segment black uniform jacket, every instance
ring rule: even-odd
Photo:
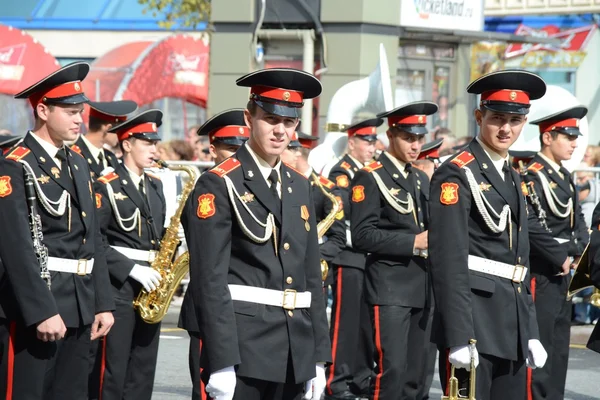
[[[300,383],[315,376],[315,363],[330,361],[331,353],[326,316],[324,308],[315,215],[309,182],[306,178],[285,164],[281,166],[281,215],[277,210],[277,203],[259,169],[245,145],[238,150],[235,155],[200,177],[192,194],[186,222],[190,262],[190,286],[203,340],[201,364],[207,373],[237,364],[237,375],[277,382],[285,382],[289,356],[291,356],[295,382]],[[244,285],[279,290],[311,291],[312,297],[310,308],[296,309],[290,312],[278,307],[232,300],[228,284]],[[277,226],[277,256],[275,250],[273,236],[261,244],[249,237],[250,232],[259,239],[265,236],[265,228],[258,224],[265,222],[269,213],[274,213]],[[230,181],[229,191],[225,181]]]
[[[546,222],[551,234],[554,238],[568,240],[560,244],[556,241],[553,247],[559,247],[570,256],[576,257],[581,255],[589,239],[589,235],[575,188],[571,175],[565,168],[561,167],[562,179],[547,161],[538,155],[536,155],[529,166],[524,179],[528,183],[533,182],[534,191],[539,198],[541,206],[546,215]],[[532,272],[553,276],[560,272],[564,256],[562,260],[556,259],[555,252],[537,244],[539,235],[530,234],[531,247],[530,262]],[[571,199],[573,206],[572,216],[562,217],[556,216],[551,210],[548,203],[548,199],[542,185],[542,178],[539,176],[543,174],[549,184],[547,188],[552,199],[556,198],[565,205]],[[559,213],[564,213],[565,209],[554,200],[558,209]],[[539,211],[535,206],[530,205],[537,216]]]
[[[600,291],[600,212],[600,203],[596,205],[594,210],[592,220],[590,240],[588,252],[588,256],[591,279],[596,289]],[[588,348],[600,354],[600,324],[596,324],[587,344]]]
[[[540,338],[530,288],[529,272],[522,283],[515,283],[511,280],[484,273],[469,271],[467,259],[471,255],[508,264],[529,266],[529,229],[536,231],[542,229],[533,212],[529,212],[522,191],[520,178],[516,171],[509,169],[514,185],[506,184],[479,143],[475,139],[465,150],[452,157],[438,168],[432,178],[430,196],[429,256],[436,306],[434,332],[438,345],[445,348],[468,344],[470,339],[476,339],[478,352],[511,360],[524,360],[528,352],[528,340]],[[510,230],[508,224],[502,233],[494,233],[487,225],[475,202],[474,194],[469,185],[466,172],[462,166],[469,169],[474,177],[476,188],[499,215],[504,205],[509,204],[511,212]],[[548,247],[553,247],[553,239],[547,234]],[[499,220],[492,213],[492,221],[497,224]]]
[[[365,289],[368,303],[375,305],[392,305],[421,308],[426,306],[428,289],[427,278],[427,262],[425,258],[413,255],[415,236],[428,228],[427,207],[429,192],[429,184],[427,176],[415,167],[406,179],[389,157],[388,153],[384,153],[377,162],[373,162],[358,172],[352,182],[351,211],[351,223],[354,249],[367,253]],[[409,213],[402,213],[390,205],[390,200],[407,210],[409,194],[414,208]],[[376,176],[380,178],[390,198],[386,199],[376,180]]]
[[[102,174],[104,167],[98,163],[98,161],[92,154],[85,141],[80,136],[76,141],[71,147],[71,149],[82,156],[86,160],[89,165],[91,176],[94,180],[98,179]],[[120,164],[115,154],[108,150],[104,149],[104,152],[108,166],[113,168],[115,171],[120,165]]]
[[[155,176],[145,173],[143,180],[149,207],[145,203],[141,193],[131,180],[129,173],[124,166],[118,166],[117,170],[98,179],[95,185],[99,196],[97,204],[101,230],[107,244],[106,253],[107,264],[112,284],[117,291],[116,295],[124,299],[133,299],[138,293],[141,288],[140,284],[128,275],[135,264],[150,266],[150,263],[130,259],[110,246],[116,246],[142,250],[158,250],[162,236],[166,210],[166,204],[163,192],[162,182]],[[139,212],[139,219],[133,216]],[[123,227],[129,229],[133,226],[132,230],[124,230]],[[122,221],[123,228],[118,220]],[[134,225],[132,218],[136,221]]]
[[[335,183],[339,189],[344,206],[345,222],[347,229],[346,245],[342,251],[333,261],[334,265],[339,265],[363,269],[365,268],[365,261],[366,255],[362,252],[354,249],[352,243],[347,240],[350,235],[350,226],[351,216],[350,197],[351,199],[350,183],[360,168],[352,158],[346,153],[338,163],[333,166],[329,173],[328,178]]]
[[[73,179],[69,179],[37,141],[28,133],[21,144],[0,161],[0,223],[6,230],[0,239],[0,257],[4,263],[5,275],[0,287],[1,314],[8,319],[17,319],[30,326],[59,313],[68,328],[91,324],[96,313],[114,309],[100,231],[95,211],[94,195],[88,166],[84,158],[67,149],[67,157]],[[24,167],[18,160],[27,162],[33,171],[40,190],[51,201],[57,201],[65,189],[71,195],[71,209],[67,208],[62,216],[52,216],[42,204],[38,193],[36,201],[42,227],[43,242],[48,249],[49,256],[71,259],[95,259],[92,274],[82,276],[72,273],[51,271],[51,295],[45,283],[40,277],[40,267],[34,252],[24,185]]]

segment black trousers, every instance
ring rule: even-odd
[[[512,361],[484,354],[479,353],[479,364],[476,370],[476,396],[477,400],[495,400],[518,399],[526,399],[524,393],[526,386],[526,369],[525,360],[517,361]],[[440,351],[439,366],[439,372],[444,394],[447,394],[447,386],[450,373],[450,364],[448,361],[448,350]],[[469,372],[464,369],[457,369],[455,374],[459,380],[461,388],[467,388],[468,384]],[[460,395],[467,395],[467,390],[461,390]]]
[[[192,383],[192,400],[207,400],[207,395],[205,391],[205,386],[201,379],[200,358],[202,347],[202,342],[200,338],[200,333],[188,331],[190,337],[189,352],[188,360],[190,376]]]
[[[425,344],[424,357],[424,361],[418,386],[419,390],[417,397],[417,400],[425,400],[429,399],[429,394],[435,372],[435,368],[437,352],[437,346],[431,339],[431,333],[434,310],[433,308],[424,310],[424,313],[428,314],[428,322],[424,338]]]
[[[544,367],[528,371],[528,398],[535,400],[549,399],[556,400],[563,400],[568,366],[572,304],[566,300],[570,276],[564,277],[550,277],[535,273],[532,276],[532,293],[536,310],[541,342],[548,354],[548,358]]]
[[[112,328],[99,347],[97,355],[100,359],[99,368],[95,368],[91,378],[99,383],[100,392],[89,393],[89,399],[116,400],[150,400],[152,396],[157,358],[160,330],[160,324],[149,324],[143,321],[139,315],[134,309],[131,300],[115,298],[116,309],[113,313],[115,322]]]
[[[26,327],[18,323],[0,320],[0,335],[5,341],[3,358],[6,362],[0,369],[4,374],[2,378],[4,391],[0,392],[8,400],[68,400],[85,399],[87,394],[87,372],[89,363],[90,329],[89,325],[78,328],[68,328],[64,338],[56,342],[43,342],[37,339],[36,327]]]
[[[327,367],[326,374],[327,383],[326,394],[334,395],[344,391],[367,392],[373,367],[373,344],[371,322],[368,305],[365,300],[363,293],[364,281],[364,271],[357,268],[337,266],[334,271],[332,288],[333,294],[333,300],[331,316],[330,333],[332,344],[332,363]]]
[[[300,400],[304,391],[304,384],[281,383],[265,381],[251,378],[241,377],[237,377],[235,392],[233,400]]]
[[[376,365],[371,384],[371,400],[380,400],[417,399],[421,388],[425,354],[425,335],[429,318],[424,309],[396,306],[373,305],[371,309],[376,353],[375,357]]]

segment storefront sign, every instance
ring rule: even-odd
[[[508,45],[505,52],[505,59],[514,58],[533,51],[582,51],[585,47],[595,31],[597,25],[591,25],[573,29],[563,30],[555,26],[551,25],[545,27],[540,30],[536,30],[521,24],[514,33],[517,35],[550,38],[556,38],[561,40],[560,46],[555,46],[540,44],[516,43]]]
[[[556,52],[548,51],[536,51],[525,54],[521,63],[521,67],[527,69],[554,68],[577,68],[583,61],[586,55],[586,53],[582,51],[560,51]]]
[[[0,49],[0,80],[5,80],[18,81],[22,79],[24,68],[21,64],[26,48],[26,44],[19,44],[6,47]]]
[[[479,31],[483,31],[483,0],[401,0],[400,26],[453,30]]]
[[[504,62],[503,57],[506,47],[506,43],[500,42],[479,42],[473,44],[471,47],[471,75],[470,80],[472,81],[486,74],[499,70],[504,69]]]

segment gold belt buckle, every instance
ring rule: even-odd
[[[285,289],[284,292],[283,303],[282,307],[287,310],[294,310],[296,306],[297,291],[292,289]]]
[[[153,263],[156,258],[157,254],[157,251],[155,250],[149,250],[148,261],[149,263]]]
[[[522,282],[524,277],[523,276],[525,270],[525,266],[521,265],[516,265],[513,271],[512,281],[515,283],[520,283]]]
[[[87,275],[86,269],[87,263],[88,260],[83,259],[79,259],[77,265],[77,275],[79,276],[83,276]]]

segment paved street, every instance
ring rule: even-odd
[[[175,329],[176,315],[171,314],[165,321],[161,338],[156,379],[153,400],[182,400],[190,398],[191,388],[189,377],[187,359],[189,340],[186,332]],[[592,400],[600,398],[600,355],[582,347],[591,331],[591,327],[574,327],[572,331],[572,342],[565,400]],[[439,399],[441,391],[436,371],[435,381],[430,394],[432,399]]]

